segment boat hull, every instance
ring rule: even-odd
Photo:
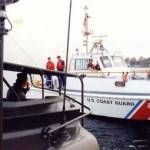
[[[89,150],[99,150],[99,147],[96,138],[90,133],[82,127],[81,126],[79,122],[77,122],[75,127],[67,127],[66,129],[70,136],[68,139],[59,135],[59,137],[57,137],[57,142],[53,143],[54,147],[53,145],[50,149],[61,150],[77,150],[75,149],[82,150],[84,149]],[[7,134],[9,133],[3,135],[4,141],[4,150],[10,150],[10,146],[12,150],[39,150],[48,149],[47,147],[46,139],[44,139],[41,135],[40,129],[35,129],[37,130],[32,130],[19,132],[12,134],[14,133],[10,133],[10,135]],[[9,137],[13,136],[13,138],[8,138],[8,135]]]
[[[84,98],[84,104],[91,109],[93,113],[92,113],[93,115],[110,117],[115,118],[125,119],[138,120],[150,120],[150,99],[144,97],[142,98],[135,96],[128,96],[124,95],[120,96],[121,95],[117,95],[95,94],[95,95],[92,93],[85,93]],[[79,93],[71,91],[68,91],[68,94],[72,96],[80,101],[80,97],[81,97]]]

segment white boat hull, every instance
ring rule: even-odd
[[[84,98],[84,104],[89,107],[92,111],[93,116],[94,115],[110,117],[117,118],[125,119],[142,120],[150,120],[150,90],[149,92],[150,86],[150,81],[145,79],[143,80],[135,80],[129,79],[125,86],[126,87],[119,87],[115,86],[115,81],[119,81],[122,80],[116,77],[111,77],[111,76],[103,78],[99,77],[95,77],[91,76],[92,77],[86,77],[83,79],[84,83],[84,91],[85,89]],[[70,80],[68,77],[67,81],[67,85],[68,89],[73,89],[69,91],[67,93],[77,99],[81,99],[81,95],[80,93],[81,89],[79,87],[80,83],[75,79],[76,80]]]
[[[112,95],[93,95],[89,93],[88,95],[86,94],[85,93],[84,100],[84,104],[92,110],[92,114],[94,115],[101,116],[117,118],[123,119],[140,120],[150,120],[150,99],[144,99],[146,98],[141,99],[130,97],[125,98],[125,96],[123,97],[119,97]],[[79,94],[74,92],[68,92],[68,94],[79,100],[81,100],[81,99]]]

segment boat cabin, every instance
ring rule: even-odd
[[[104,72],[111,71],[118,71],[118,69],[120,70],[127,71],[127,66],[122,56],[116,55],[112,55],[97,53],[89,53],[88,55],[82,54],[74,55],[71,60],[70,65],[69,71],[72,72],[81,72],[96,71],[100,71]],[[91,67],[89,65],[90,63]]]

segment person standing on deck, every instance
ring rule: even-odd
[[[122,78],[123,82],[127,82],[128,80],[128,71],[125,75],[124,71],[122,74]]]
[[[55,66],[53,62],[53,60],[52,62],[50,57],[48,57],[48,60],[46,64],[46,69],[51,70],[51,71],[55,70]],[[46,75],[46,84],[49,88],[53,88],[53,85],[52,76],[53,75],[50,74]]]
[[[57,56],[58,61],[57,64],[57,70],[63,72],[64,72],[65,67],[65,63],[64,60],[61,59],[61,56]],[[59,87],[60,89],[65,86],[65,77],[63,76],[58,76],[59,83]]]

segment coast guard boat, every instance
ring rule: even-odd
[[[3,45],[4,35],[9,31],[5,27],[5,19],[8,21],[5,10],[7,5],[18,1],[16,0],[0,0],[0,69],[0,122],[0,150],[77,150],[75,149],[82,150],[84,149],[89,150],[98,150],[99,148],[95,137],[81,126],[80,121],[86,116],[91,113],[90,109],[83,104],[68,96],[63,91],[63,93],[59,90],[50,92],[46,92],[51,89],[45,89],[43,82],[44,75],[50,74],[57,77],[62,76],[77,78],[83,83],[81,77],[73,74],[63,73],[52,71],[47,70],[39,68],[17,64],[3,62]],[[11,88],[12,84],[16,79],[16,74],[22,72],[28,74],[30,85],[34,86],[32,79],[34,74],[40,77],[42,81],[41,87],[33,87],[39,89],[38,92],[31,90],[27,96],[27,100],[21,100],[15,91]],[[15,93],[17,98],[16,101],[6,98],[6,91],[9,89]],[[79,104],[81,108],[70,104],[70,100],[75,102]],[[84,108],[90,110],[86,115],[84,112]],[[83,101],[83,89],[81,93]]]
[[[104,48],[102,41],[103,41],[101,36],[98,37],[99,39],[95,41],[90,51],[88,49],[88,40],[90,34],[88,28],[88,21],[89,17],[87,13],[85,13],[85,17],[83,25],[84,25],[84,35],[85,39],[86,53],[82,54],[77,50],[77,54],[73,55],[71,59],[69,68],[69,72],[74,73],[83,77],[84,87],[84,104],[89,107],[90,107],[94,115],[109,117],[125,119],[142,120],[150,120],[150,77],[149,73],[150,69],[138,69],[134,70],[128,67],[122,56],[119,54],[112,54]],[[67,89],[68,87],[67,93],[75,98],[80,97],[80,87],[79,89],[80,83],[76,79],[72,79],[68,78],[67,81]]]

